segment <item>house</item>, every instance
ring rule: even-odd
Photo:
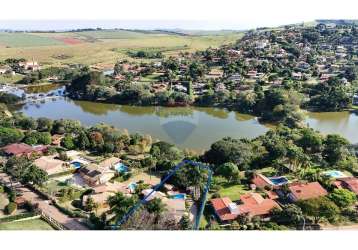
[[[329,193],[317,182],[313,182],[309,183],[296,183],[290,184],[288,188],[290,192],[289,197],[293,202],[299,201],[300,200],[304,200],[316,198],[327,195]]]
[[[46,172],[48,175],[52,175],[64,172],[67,170],[66,167],[66,163],[63,161],[56,159],[52,156],[42,156],[34,161],[34,165]]]
[[[165,197],[165,194],[159,191],[153,191],[153,189],[145,189],[141,192],[144,197],[147,197],[146,200],[149,201],[154,199],[157,198],[161,199]]]
[[[116,157],[111,157],[109,158],[108,158],[104,160],[98,164],[99,166],[99,168],[108,169],[114,169],[115,165],[121,162],[121,159],[120,159]]]
[[[95,203],[101,208],[108,208],[108,204],[107,202],[109,197],[113,196],[114,194],[115,193],[108,192],[104,192],[102,193],[98,193],[86,195],[83,196],[82,203],[83,207],[84,205],[85,207],[88,200],[88,199],[92,198],[94,202]]]
[[[222,223],[223,222],[229,222],[234,220],[238,217],[239,213],[239,211],[237,207],[237,204],[231,201],[231,199],[227,197],[222,197],[224,198],[216,198],[211,200],[210,202],[214,210],[216,215]]]
[[[162,201],[163,205],[164,203],[166,207],[166,211],[165,213],[171,217],[173,217],[176,222],[178,223],[181,219],[185,213],[186,211],[185,203],[185,199],[173,199],[163,198]]]
[[[275,208],[280,209],[280,207],[277,202],[273,200],[268,198],[268,199],[263,198],[259,193],[249,193],[241,196],[240,199],[241,205],[238,205],[239,214],[244,214],[250,217],[258,216],[262,217],[266,217],[270,214],[271,210]]]
[[[334,181],[333,185],[337,187],[338,188],[344,188],[349,190],[353,192],[357,195],[358,195],[358,178],[352,177],[342,177],[344,178],[339,178]]]
[[[108,207],[107,199],[115,194],[115,193],[120,192],[126,194],[124,195],[129,195],[129,191],[126,185],[115,183],[105,183],[107,184],[102,184],[97,186],[93,188],[93,193],[88,195],[84,195],[82,202],[84,207],[86,203],[89,198],[92,198],[94,202],[98,204],[100,208],[106,208]]]
[[[35,71],[40,70],[40,66],[37,61],[32,60],[32,61],[21,62],[20,61],[19,66],[25,69],[26,70],[30,70]]]
[[[110,167],[101,167],[98,165],[94,164],[90,164],[90,165],[84,167],[80,169],[79,173],[86,183],[90,186],[95,186],[107,183],[107,182],[115,176],[115,171],[110,169]]]
[[[267,177],[262,174],[258,173],[259,174],[254,174],[253,178],[251,181],[256,187],[261,188],[267,188],[265,187],[272,188],[278,188],[283,185],[287,184],[288,182],[287,178],[283,176],[275,177]]]
[[[45,146],[39,145],[35,146],[31,146],[24,143],[16,143],[5,146],[1,150],[8,156],[14,156],[18,157],[23,156],[30,157],[33,155],[41,155],[46,152],[48,148]]]

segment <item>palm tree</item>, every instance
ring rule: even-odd
[[[134,206],[137,201],[137,197],[136,196],[128,197],[124,196],[123,194],[118,192],[115,195],[108,198],[108,203],[110,207],[110,208],[109,212],[114,215],[114,216],[113,220],[116,222],[123,218],[123,217],[129,210],[132,206]]]

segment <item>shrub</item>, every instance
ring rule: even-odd
[[[10,202],[5,208],[5,213],[8,214],[12,214],[16,211],[17,207],[16,203],[12,202]]]

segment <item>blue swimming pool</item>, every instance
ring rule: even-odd
[[[131,192],[135,192],[135,190],[137,186],[137,184],[133,182],[134,183],[130,183],[128,186],[128,188]]]
[[[186,199],[186,194],[182,193],[178,193],[180,194],[171,195],[170,198],[173,199]]]
[[[328,171],[324,172],[324,175],[329,176],[331,178],[337,178],[346,177],[346,175],[340,171],[334,170],[330,170],[332,171]]]
[[[275,185],[280,186],[278,185],[283,185],[288,183],[288,179],[286,177],[282,176],[278,177],[270,177],[269,180]]]
[[[119,172],[120,173],[124,173],[128,172],[128,167],[122,163],[120,163],[122,162],[118,163],[114,166],[115,170]]]
[[[71,165],[76,169],[82,168],[81,167],[81,163],[79,162],[75,162],[77,161],[71,163]]]

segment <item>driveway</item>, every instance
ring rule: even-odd
[[[29,189],[18,182],[12,182],[12,186],[16,189],[17,193],[21,194],[24,199],[34,204],[38,204],[39,209],[47,216],[51,217],[66,228],[70,230],[88,230],[88,228],[79,222],[76,218],[72,218],[67,215],[63,213],[54,206],[50,204],[50,201],[42,199],[40,196],[33,192]],[[11,181],[10,176],[5,173],[0,173],[0,182],[8,186],[11,186]]]

